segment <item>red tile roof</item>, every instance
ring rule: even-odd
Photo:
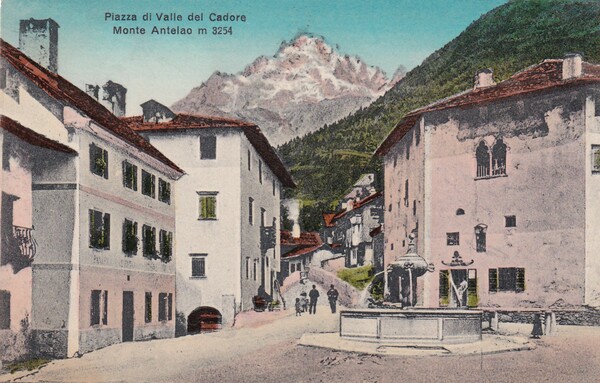
[[[317,245],[308,247],[297,247],[286,253],[281,255],[281,258],[285,259],[306,254],[314,251],[317,250],[323,246],[322,243],[321,245]]]
[[[0,39],[0,57],[6,60],[18,71],[50,96],[63,103],[74,107],[84,113],[99,124],[103,128],[135,147],[180,173],[184,172],[179,167],[128,126],[89,95],[59,75],[46,69],[4,40]]]
[[[0,127],[23,140],[24,141],[32,145],[66,153],[73,154],[77,154],[77,152],[73,149],[56,141],[50,139],[22,125],[18,122],[4,115],[0,115]]]
[[[280,240],[281,246],[292,247],[290,250],[281,255],[282,258],[287,258],[302,255],[316,250],[323,246],[320,236],[318,232],[301,232],[299,238],[294,238],[290,231],[280,230]]]
[[[358,209],[369,203],[382,196],[382,192],[378,192],[371,195],[359,201],[354,203],[353,208],[350,210],[346,209],[339,211],[335,213],[323,213],[323,218],[325,223],[325,227],[331,227],[335,226],[336,221],[344,216],[350,211]]]
[[[172,120],[163,122],[143,122],[143,116],[129,117],[122,118],[121,120],[127,123],[133,130],[141,132],[170,132],[179,130],[194,129],[219,128],[238,128],[242,130],[248,139],[263,159],[269,166],[284,186],[292,188],[296,186],[294,180],[277,154],[259,128],[254,124],[233,119],[209,116],[182,114],[177,114]]]
[[[335,226],[334,222],[333,222],[336,215],[336,213],[322,213],[325,226],[326,227],[331,227]]]
[[[301,232],[299,238],[294,238],[291,231],[280,230],[280,241],[281,245],[294,246],[306,246],[321,245],[322,243],[320,236],[318,232]]]
[[[376,150],[375,155],[383,156],[411,129],[424,113],[458,107],[463,107],[490,102],[519,95],[561,86],[570,86],[596,82],[600,82],[600,65],[582,62],[582,76],[575,78],[563,80],[562,75],[563,59],[550,59],[532,66],[493,86],[468,90],[445,99],[439,100],[427,106],[414,110],[406,115],[389,134]]]

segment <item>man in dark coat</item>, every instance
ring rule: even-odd
[[[330,288],[327,293],[328,298],[331,310],[332,313],[336,313],[336,305],[339,294],[337,290],[335,289],[333,284],[329,286],[331,287]]]
[[[317,289],[316,290],[316,285],[312,285],[312,289],[309,293],[309,297],[310,301],[309,306],[309,314],[316,314],[316,307],[318,298],[320,295]]]

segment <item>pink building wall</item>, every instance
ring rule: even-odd
[[[585,141],[585,91],[576,89],[533,94],[471,107],[426,113],[404,137],[396,143],[384,158],[385,194],[385,261],[386,267],[401,252],[405,252],[402,242],[418,222],[418,253],[434,265],[435,271],[420,278],[417,293],[421,298],[417,304],[433,307],[440,306],[439,288],[440,270],[461,269],[474,269],[477,276],[477,304],[481,307],[492,306],[515,307],[545,307],[555,304],[584,305],[585,280],[585,200],[586,158]],[[491,147],[501,137],[508,148],[506,176],[476,180],[476,147],[482,139]],[[525,291],[489,292],[489,268],[525,268]],[[485,252],[476,252],[475,226],[479,224],[487,225]],[[454,251],[458,251],[464,262],[474,261],[471,266],[453,267],[442,264],[451,262]],[[447,233],[460,232],[459,246],[447,246]],[[516,215],[517,227],[505,228],[505,216]],[[409,179],[409,207],[404,202],[405,182]],[[421,131],[421,145],[415,145],[416,131]],[[456,215],[458,209],[464,210],[464,215]],[[412,201],[417,201],[414,215]]]

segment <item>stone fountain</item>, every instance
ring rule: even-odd
[[[406,254],[398,256],[386,269],[386,296],[391,308],[375,309],[361,309],[343,310],[340,314],[340,337],[347,339],[386,343],[402,343],[411,345],[445,343],[466,343],[480,341],[482,337],[481,330],[482,312],[476,310],[427,308],[415,307],[417,303],[417,278],[422,277],[428,272],[434,272],[434,265],[429,263],[422,257],[417,254],[416,231],[409,235],[409,246]]]

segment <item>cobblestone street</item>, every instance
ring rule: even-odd
[[[560,326],[558,335],[537,340],[535,350],[486,355],[423,357],[375,356],[298,346],[297,341],[304,332],[328,332],[337,330],[339,318],[321,306],[316,316],[305,315],[294,317],[292,311],[268,313],[245,313],[240,317],[235,328],[216,333],[164,340],[119,344],[72,359],[55,361],[35,373],[0,376],[0,381],[22,378],[16,381],[35,382],[174,382],[241,382],[265,382],[278,381],[301,382],[394,382],[401,380],[415,382],[556,382],[595,382],[600,372],[600,328],[590,327]],[[504,332],[526,334],[531,331],[530,325],[501,324]]]

